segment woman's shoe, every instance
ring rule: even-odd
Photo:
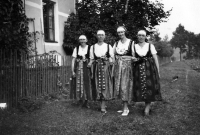
[[[151,109],[145,109],[144,112],[144,116],[149,116],[151,112]]]
[[[90,106],[87,104],[83,104],[82,107],[89,109],[90,109]]]
[[[82,107],[90,109],[89,108],[91,107],[88,105],[88,101],[87,100],[83,103]]]
[[[149,116],[149,112],[145,111],[144,112],[144,116]]]
[[[120,113],[123,113],[123,110],[119,110],[116,112]]]
[[[101,109],[101,113],[107,113],[106,109],[104,108],[105,109]]]
[[[129,109],[125,109],[122,114],[122,116],[128,116],[129,112]]]
[[[150,103],[146,103],[146,108],[145,106],[144,114],[145,116],[149,116],[150,110],[151,112],[151,107]]]

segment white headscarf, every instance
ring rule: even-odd
[[[79,40],[82,39],[87,40],[87,39],[85,35],[81,35],[79,38]]]
[[[105,32],[102,30],[98,30],[97,33],[97,35],[101,34],[105,35]]]
[[[117,32],[122,32],[120,31],[125,32],[126,31],[124,27],[121,26],[117,28]]]
[[[146,37],[146,31],[144,30],[140,30],[138,33],[138,35],[145,35]]]

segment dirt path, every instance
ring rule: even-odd
[[[41,110],[38,110],[29,114],[12,114],[8,117],[4,118],[0,125],[0,134],[18,134],[22,135],[26,134],[30,135],[34,134],[41,135],[70,135],[100,134],[98,135],[106,134],[110,134],[112,135],[117,134],[121,135],[122,134],[130,135],[134,134],[145,135],[171,135],[175,134],[186,135],[196,135],[200,134],[200,74],[192,70],[183,62],[175,62],[161,67],[161,83],[163,99],[163,102],[154,103],[152,107],[152,112],[150,117],[144,117],[142,114],[144,107],[144,103],[138,103],[131,107],[130,108],[130,115],[127,117],[120,116],[116,111],[121,108],[121,101],[112,101],[108,103],[108,113],[104,116],[99,112],[97,110],[100,105],[96,102],[90,102],[91,109],[84,109],[80,107],[72,105],[72,102],[61,101],[48,103],[43,106]],[[170,83],[174,75],[179,77],[177,81]]]

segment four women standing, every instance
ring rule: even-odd
[[[94,100],[96,99],[101,101],[101,111],[106,113],[106,107],[105,102],[112,99],[116,98],[120,98],[123,102],[123,109],[117,112],[121,112],[123,116],[127,116],[129,112],[128,105],[131,101],[140,102],[145,102],[146,106],[145,111],[145,115],[149,115],[150,107],[151,102],[156,101],[162,100],[160,91],[159,74],[159,67],[155,47],[150,44],[145,42],[146,36],[146,31],[139,31],[137,37],[138,35],[138,43],[136,44],[130,39],[127,38],[125,34],[127,29],[121,25],[117,30],[118,35],[120,40],[115,43],[113,47],[104,42],[105,37],[105,33],[103,30],[99,30],[97,33],[98,42],[90,48],[85,44],[78,47],[88,48],[82,53],[76,50],[79,48],[74,49],[72,64],[72,69],[73,77],[76,73],[76,87],[75,91],[71,91],[76,98],[84,100],[87,107],[87,100]],[[74,58],[76,58],[76,67],[76,72],[74,72]],[[113,68],[111,73],[111,65],[113,64],[112,68]],[[90,58],[90,62],[87,64],[89,58]],[[92,71],[90,75],[89,69]],[[85,83],[87,80],[87,86]],[[114,82],[114,88],[112,87]],[[93,86],[91,91],[91,85]],[[111,78],[114,77],[114,80]],[[89,68],[87,69],[87,65]]]

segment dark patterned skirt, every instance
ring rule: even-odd
[[[75,65],[75,69],[76,77],[72,78],[71,83],[70,97],[71,99],[84,100],[82,101],[87,100],[93,100],[92,94],[91,83],[91,76],[90,71],[87,67],[88,63],[88,61],[84,61],[80,60],[81,61],[76,61]]]
[[[141,102],[145,101],[146,102],[161,101],[162,99],[160,89],[160,85],[158,71],[155,63],[153,58],[152,57],[148,58],[147,58],[139,62],[135,62],[133,71],[134,79],[133,95],[134,95],[133,101],[137,102]]]
[[[108,60],[97,59],[93,64],[91,69],[93,73],[92,78],[92,84],[93,98],[94,96],[96,100],[109,100],[113,99],[113,85],[111,75],[111,70],[110,65]]]

